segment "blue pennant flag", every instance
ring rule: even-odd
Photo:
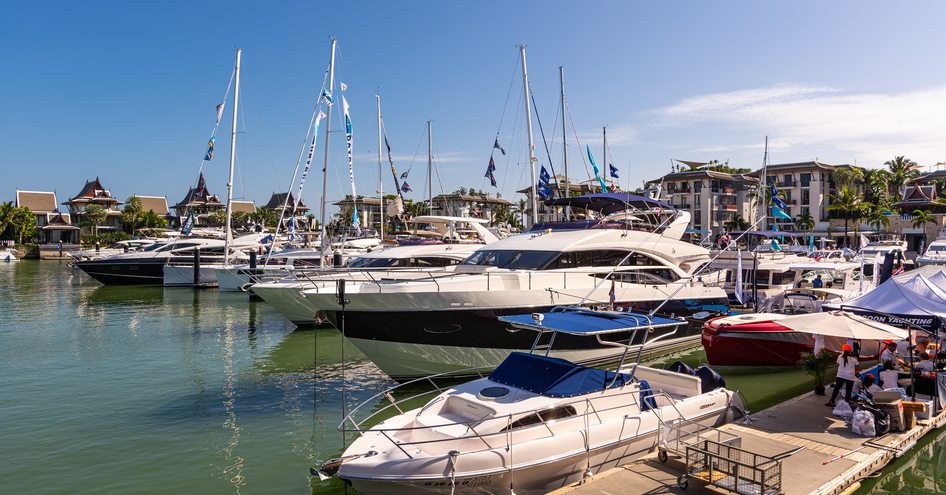
[[[402,184],[401,191],[404,193],[410,192],[412,189],[408,183],[406,182],[405,182]]]
[[[501,154],[505,157],[506,153],[504,149],[502,148],[498,142],[498,136],[497,136],[494,142],[494,144],[493,148],[496,149],[500,150]]]
[[[552,191],[549,182],[551,177],[543,165],[540,171],[540,176],[538,186],[536,191],[539,197],[544,200],[550,199],[552,195]]]
[[[497,186],[497,182],[494,175],[494,172],[496,169],[495,163],[493,158],[491,155],[486,173],[483,177],[489,178],[492,186],[495,187]]]
[[[619,178],[618,172],[619,172],[618,168],[614,166],[615,165],[609,163],[609,168],[610,176],[613,178]]]
[[[775,184],[774,181],[770,181],[769,184],[771,196],[771,200],[773,204],[784,210],[788,209],[788,205],[779,197],[780,193]]]
[[[290,217],[288,223],[288,235],[289,241],[294,241],[295,239],[295,217]]]
[[[208,148],[204,158],[205,161],[210,161],[212,160],[214,155],[214,151],[215,137],[211,137],[208,141]]]
[[[787,220],[792,220],[791,216],[776,205],[772,205],[772,217],[779,218]]]
[[[331,93],[328,89],[323,89],[321,96],[321,97],[326,103],[330,105],[334,103],[334,101],[333,97]]]
[[[603,193],[609,190],[603,178],[600,175],[600,173],[592,154],[590,146],[586,145],[586,152],[593,169],[595,178],[597,179],[600,185],[602,194]]]
[[[195,223],[195,218],[193,210],[191,210],[182,225],[181,234],[186,236],[191,234],[192,229]]]

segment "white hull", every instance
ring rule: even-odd
[[[315,316],[319,309],[313,301],[303,296],[302,291],[309,285],[299,282],[275,282],[277,283],[255,284],[249,289],[264,301],[275,309],[284,317],[296,325],[315,325]]]
[[[217,286],[217,271],[223,265],[202,265],[199,270],[198,284],[194,284],[194,267],[189,265],[165,265],[163,269],[163,286],[168,287],[192,287],[196,286],[205,287],[213,287]]]
[[[2,251],[4,252],[0,252],[0,262],[16,262],[20,260],[11,252],[7,251],[6,251]]]

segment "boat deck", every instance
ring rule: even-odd
[[[917,420],[917,426],[907,432],[893,432],[881,437],[867,438],[853,434],[842,419],[832,416],[832,409],[824,405],[826,398],[809,393],[754,414],[752,424],[737,423],[726,425],[722,429],[741,436],[743,449],[770,456],[803,447],[804,449],[782,461],[782,492],[787,495],[852,493],[858,486],[861,479],[881,469],[896,456],[902,455],[914,445],[917,440],[946,422],[946,411],[928,420]],[[582,484],[562,488],[553,492],[557,495],[610,495],[620,493],[658,494],[663,493],[722,493],[691,479],[686,490],[676,487],[676,480],[684,471],[683,461],[671,458],[666,464],[658,462],[656,455],[649,455],[624,466],[599,474]],[[844,458],[825,464],[828,460],[846,453]],[[849,452],[864,447],[856,452]]]

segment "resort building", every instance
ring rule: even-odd
[[[381,215],[382,210],[381,205],[381,199],[374,197],[369,197],[359,196],[357,202],[353,201],[351,196],[347,194],[346,198],[333,204],[340,208],[339,219],[350,219],[352,215],[352,208],[356,203],[360,222],[363,228],[371,228],[380,231]]]
[[[238,213],[254,213],[256,210],[256,206],[253,201],[237,200],[231,200],[231,211],[233,214]]]
[[[569,197],[587,194],[600,193],[602,189],[597,179],[576,182],[570,179],[567,184],[563,175],[555,175],[550,183],[553,198],[557,198],[566,193]],[[563,208],[546,206],[543,200],[537,199],[538,214],[535,223],[543,223],[562,220]],[[533,193],[533,187],[529,186],[516,192],[525,195],[525,204],[515,206],[515,212],[521,216],[522,223],[527,227],[531,208],[530,199]],[[615,186],[615,182],[606,179],[605,183],[612,190]],[[573,217],[582,217],[583,213],[573,212]],[[520,212],[519,206],[523,206]]]
[[[899,202],[895,203],[894,207],[900,214],[892,218],[889,226],[890,232],[899,233],[907,242],[909,251],[921,252],[927,243],[937,238],[938,234],[946,223],[946,204],[939,202],[938,182],[946,179],[946,171],[938,170],[920,176],[911,183],[903,188],[903,193]],[[921,226],[914,226],[914,217],[912,213],[917,210],[933,213],[934,222],[928,222]]]
[[[220,201],[219,197],[210,193],[206,185],[204,177],[201,173],[198,179],[197,186],[189,188],[184,198],[173,207],[179,222],[187,216],[192,210],[195,215],[196,225],[207,225],[209,222],[209,217],[217,211],[225,209],[225,205]]]
[[[511,202],[498,196],[493,196],[486,194],[470,194],[453,193],[439,195],[432,198],[431,215],[446,216],[481,218],[489,219],[492,221],[494,212],[497,207],[512,208]]]
[[[19,207],[26,207],[35,215],[38,234],[38,242],[42,244],[59,243],[60,241],[66,244],[77,244],[79,240],[79,227],[73,224],[70,213],[59,213],[55,192],[25,191],[17,190],[15,205]]]
[[[121,230],[121,225],[120,221],[121,211],[116,208],[121,202],[113,197],[109,190],[104,188],[99,178],[97,177],[93,180],[87,181],[78,194],[61,204],[68,206],[71,218],[75,224],[81,224],[82,216],[89,205],[100,205],[106,212],[106,220],[98,226],[98,232]],[[84,228],[86,233],[91,232],[92,228]]]
[[[716,235],[723,231],[741,227],[736,225],[740,220],[750,227],[755,216],[753,212],[758,184],[758,179],[742,174],[733,174],[707,169],[696,169],[669,173],[660,179],[649,181],[647,185],[660,185],[658,199],[680,210],[688,211],[691,216],[690,231],[705,235]]]
[[[300,198],[297,203],[291,191],[284,193],[273,193],[267,204],[262,207],[272,210],[276,213],[277,218],[283,215],[284,209],[292,212],[295,203],[295,214],[297,218],[304,217],[306,213],[310,210]]]

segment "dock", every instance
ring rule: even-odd
[[[853,493],[860,485],[860,480],[880,470],[895,458],[905,454],[924,436],[946,423],[946,410],[928,419],[918,419],[916,427],[904,432],[892,432],[882,436],[871,438],[855,435],[843,419],[832,416],[832,408],[824,405],[826,397],[808,393],[752,415],[750,424],[739,421],[719,428],[742,437],[742,448],[763,455],[771,456],[803,447],[801,451],[782,460],[782,493],[789,495],[813,494],[832,495]],[[659,462],[655,452],[623,466],[600,473],[581,483],[555,490],[554,495],[594,495],[688,493],[729,493],[692,480],[686,489],[679,488],[675,482],[684,471],[684,460],[671,458],[666,464]]]

